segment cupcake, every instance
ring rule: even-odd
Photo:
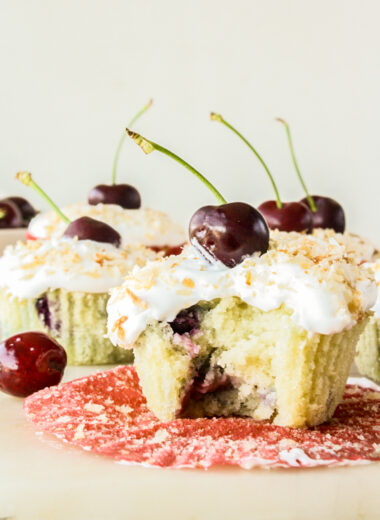
[[[220,262],[210,263],[190,245],[181,255],[152,262],[140,269],[135,269],[120,288],[112,289],[107,309],[109,337],[114,344],[134,350],[136,367],[149,408],[163,421],[182,416],[195,417],[241,415],[259,420],[266,419],[280,425],[301,427],[317,425],[331,418],[342,396],[358,339],[368,319],[368,311],[373,304],[376,288],[373,279],[348,258],[343,247],[315,237],[296,233],[273,232],[268,251],[260,256],[257,252],[230,269]]]
[[[132,361],[131,354],[120,349],[115,349],[106,337],[106,306],[111,288],[121,284],[125,276],[133,266],[143,266],[146,261],[157,258],[157,254],[143,246],[137,246],[121,248],[111,244],[89,240],[81,240],[63,237],[46,240],[33,240],[7,247],[0,259],[0,329],[3,338],[20,332],[32,330],[46,332],[55,339],[65,348],[69,364],[80,365],[115,363]]]
[[[25,243],[20,242],[15,246],[8,246],[0,260],[0,284],[1,304],[0,329],[4,337],[28,330],[40,330],[48,333],[66,349],[69,364],[96,364],[121,362],[131,360],[131,356],[120,350],[116,351],[106,337],[106,307],[109,289],[120,284],[127,273],[135,266],[139,266],[162,255],[141,244],[123,245],[121,236],[113,227],[102,221],[86,216],[70,220],[35,182],[29,172],[19,172],[16,177],[26,185],[32,187],[42,195],[54,209],[60,222],[60,236],[42,240],[30,240]]]
[[[191,244],[179,256],[164,258],[133,270],[121,287],[113,289],[107,307],[109,337],[114,344],[134,351],[136,368],[149,408],[161,421],[181,417],[227,416],[236,415],[271,421],[279,425],[300,427],[317,425],[331,418],[342,396],[358,339],[368,319],[368,311],[376,298],[376,285],[370,273],[358,266],[338,241],[297,232],[272,231],[270,239],[267,225],[262,215],[254,207],[241,202],[227,203],[220,193],[196,170],[173,153],[131,131],[130,136],[147,153],[157,150],[175,158],[206,183],[219,201],[219,205],[200,208],[191,218],[189,232]],[[278,208],[280,217],[291,228],[288,217],[292,215],[294,228],[301,224],[293,218],[299,207],[289,203]]]

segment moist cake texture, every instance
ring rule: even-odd
[[[270,420],[277,424],[292,426],[312,426],[330,418],[341,398],[359,336],[367,320],[367,313],[376,298],[376,286],[370,273],[358,266],[356,260],[328,233],[314,236],[291,233],[272,232],[269,251],[262,255],[255,254],[231,269],[218,262],[209,263],[189,245],[181,255],[148,263],[144,268],[134,270],[121,287],[112,290],[108,306],[108,329],[111,342],[125,348],[133,348],[136,368],[150,409],[161,419],[166,420],[181,416],[199,417],[203,416],[238,415]]]

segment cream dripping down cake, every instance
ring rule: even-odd
[[[273,231],[269,241],[269,232],[263,216],[250,205],[238,202],[228,204],[216,189],[212,188],[221,205],[202,207],[193,216],[188,227],[191,243],[179,256],[159,259],[133,271],[119,288],[113,289],[107,307],[109,337],[114,344],[134,351],[136,368],[149,408],[162,420],[185,417],[220,416],[240,415],[288,426],[312,426],[330,419],[342,396],[358,339],[368,319],[368,312],[376,299],[376,285],[371,274],[358,266],[358,262],[348,255],[345,248],[327,234],[319,237],[302,233]],[[131,137],[148,153],[157,150],[165,153],[166,149],[130,131]],[[204,180],[199,172],[186,163],[186,167]]]

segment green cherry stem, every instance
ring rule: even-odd
[[[25,171],[21,171],[16,174],[16,179],[18,180],[26,186],[33,188],[41,197],[45,199],[47,203],[51,206],[65,223],[67,224],[71,223],[69,219],[52,200],[40,186],[33,180],[30,172]]]
[[[224,204],[227,202],[221,194],[202,174],[189,164],[178,156],[169,150],[163,147],[156,143],[145,138],[138,133],[134,132],[127,128],[126,133],[132,138],[135,143],[139,145],[142,150],[147,154],[149,154],[155,150],[156,150],[172,158],[191,172],[206,185],[215,196],[220,204]]]
[[[112,185],[116,185],[116,177],[118,162],[122,146],[126,137],[126,133],[124,132],[121,137],[117,146],[114,158],[112,172]],[[153,99],[150,99],[147,104],[138,111],[131,120],[128,124],[128,127],[132,127],[133,124],[150,108],[153,103]]]
[[[217,121],[223,124],[238,136],[251,150],[256,156],[264,168],[267,173],[276,195],[276,203],[278,208],[280,209],[282,208],[282,204],[278,190],[273,177],[268,168],[266,164],[260,155],[257,151],[245,137],[235,128],[222,117],[222,115],[212,112],[210,114],[210,120]]]
[[[289,126],[285,120],[281,118],[277,118],[276,120],[284,125],[286,132],[290,151],[293,163],[299,179],[302,186],[304,190],[311,209],[314,212],[318,211],[316,205],[312,197],[309,193],[300,171],[298,165],[295,155]]]

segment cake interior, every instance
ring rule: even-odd
[[[177,417],[238,416],[251,417],[257,420],[270,420],[277,424],[293,426],[311,426],[323,422],[331,417],[342,396],[353,357],[356,343],[364,325],[365,319],[350,330],[332,335],[312,334],[298,326],[292,318],[292,310],[282,307],[266,312],[245,303],[236,296],[207,302],[203,301],[192,307],[181,311],[172,323],[155,322],[150,324],[140,337],[134,349],[136,366],[149,407],[161,420],[169,420]]]

